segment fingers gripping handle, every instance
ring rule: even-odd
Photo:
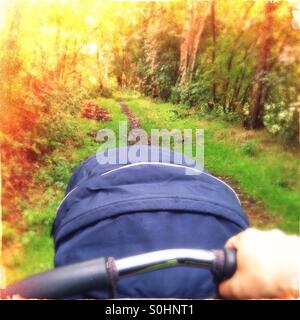
[[[228,249],[226,248],[222,250],[214,250],[215,258],[212,268],[213,273],[216,278],[218,282],[221,282],[232,277],[235,272],[237,268],[237,260],[236,253],[237,253],[235,249]]]

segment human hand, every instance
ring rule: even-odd
[[[245,231],[229,239],[225,246],[228,248],[237,249],[237,270],[233,277],[221,283],[219,287],[219,291],[222,296],[226,298],[246,299],[257,298],[295,298],[299,297],[300,257],[300,238],[296,236],[289,236],[278,230],[263,231],[250,228]]]

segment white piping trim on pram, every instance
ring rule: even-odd
[[[183,165],[169,163],[157,162],[138,162],[136,163],[129,164],[118,168],[113,169],[102,174],[100,175],[103,176],[109,174],[109,173],[117,171],[123,169],[140,165],[157,165],[166,166],[177,167],[195,171],[201,174],[204,174],[211,177],[227,186],[234,194],[239,202],[240,203],[239,197],[232,187],[220,179],[210,174],[203,171],[203,170],[185,166]]]
[[[133,163],[129,164],[113,169],[102,174],[99,176],[104,176],[113,172],[128,168],[133,167],[140,165],[155,165],[168,166],[182,168],[192,170],[197,172],[201,174],[204,174],[211,177],[227,186],[234,194],[240,204],[241,204],[238,196],[234,189],[226,183],[220,179],[210,174],[205,172],[202,170],[182,165],[169,163],[155,162],[136,162],[138,163]],[[77,186],[69,192],[63,199],[57,209],[57,211],[58,211],[63,203],[72,192],[76,190],[79,186]]]

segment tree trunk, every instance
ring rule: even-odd
[[[179,71],[179,75],[180,79],[179,84],[183,84],[187,82],[187,70],[188,62],[189,48],[191,40],[190,38],[191,36],[190,29],[191,31],[191,26],[193,18],[193,3],[192,1],[188,1],[187,6],[185,24],[184,22],[183,35],[183,40],[180,47],[180,54]]]
[[[161,30],[163,18],[165,11],[163,7],[160,3],[153,2],[150,10],[151,14],[151,18],[147,26],[145,44],[147,51],[146,58],[150,65],[150,75],[151,89],[150,93],[152,97],[159,97],[159,86],[157,78],[157,69],[159,61],[158,51],[159,45],[159,35]]]
[[[216,15],[215,4],[216,6],[215,0],[212,0],[211,7],[211,18],[212,38],[213,45],[212,50],[212,55],[211,57],[213,69],[214,69],[212,75],[212,89],[211,87],[212,93],[212,104],[215,105],[216,101],[216,93],[215,68],[216,47]]]
[[[245,9],[243,16],[241,18],[242,23],[239,32],[233,41],[231,47],[229,56],[227,60],[226,66],[227,70],[227,77],[225,81],[223,82],[222,87],[223,105],[227,106],[228,104],[228,93],[230,85],[230,74],[235,56],[236,54],[241,48],[240,49],[241,44],[240,40],[242,39],[244,34],[246,33],[248,29],[244,27],[247,24],[251,10],[255,3],[254,1],[249,2],[249,3]],[[247,53],[249,49],[250,51],[251,44],[245,49],[245,58],[247,57]]]
[[[101,89],[106,88],[104,89],[108,88],[108,62],[109,64],[107,49],[100,53],[99,49],[98,48],[96,54],[96,58],[98,73],[98,78],[99,86]]]
[[[252,87],[251,99],[250,112],[250,127],[254,129],[263,126],[262,119],[263,109],[266,96],[266,86],[264,82],[264,77],[269,70],[269,64],[271,48],[272,48],[273,38],[272,32],[274,16],[274,12],[277,6],[277,4],[270,2],[266,2],[264,9],[264,20],[261,32],[262,36],[257,60],[257,64]]]
[[[205,24],[206,19],[209,11],[209,2],[200,3],[194,0],[189,0],[187,4],[186,17],[183,33],[183,40],[181,44],[180,50],[179,77],[179,83],[182,85],[188,82],[193,72],[197,53]]]

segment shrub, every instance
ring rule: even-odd
[[[101,87],[98,91],[99,92],[98,95],[96,93],[96,97],[100,96],[99,95],[105,98],[110,98],[112,97],[112,93],[109,88],[105,87]]]
[[[256,142],[253,140],[247,140],[242,147],[242,151],[247,155],[252,157],[256,156],[258,152],[258,148]]]
[[[288,105],[282,101],[278,103],[270,103],[265,106],[265,111],[263,119],[264,124],[267,130],[272,134],[281,136],[284,140],[289,141],[293,141],[297,140],[298,136],[299,128],[299,120],[297,114],[296,107],[293,105]]]
[[[99,106],[97,100],[93,99],[95,100],[85,100],[81,105],[81,110],[80,115],[83,117],[100,121],[107,121],[111,120],[111,117],[107,109],[104,108]]]
[[[43,161],[46,156],[55,149],[69,143],[79,145],[82,141],[82,135],[78,129],[78,125],[74,115],[78,113],[79,107],[79,101],[87,94],[85,90],[78,90],[53,84],[49,85],[36,80],[33,85],[33,90],[28,92],[20,91],[18,101],[12,102],[6,101],[5,112],[2,113],[9,115],[2,119],[3,128],[0,137],[2,147],[3,163],[3,202],[5,205],[5,215],[15,208],[15,200],[22,190],[27,190],[31,178],[35,171],[39,166],[39,162]]]
[[[210,97],[210,85],[208,81],[200,78],[198,81],[194,82],[190,82],[187,84],[183,86],[175,86],[172,90],[171,98],[171,102],[176,103],[176,104],[181,103],[187,107],[191,107],[198,106],[209,101]]]
[[[48,156],[50,157],[46,157],[45,162],[46,166],[45,166],[38,171],[38,172],[34,177],[35,181],[38,182],[44,183],[50,186],[54,185],[59,188],[61,189],[65,189],[71,174],[70,164],[64,158],[52,156]]]
[[[42,227],[48,228],[48,229],[52,226],[54,213],[55,213],[55,208],[51,208],[51,212],[48,208],[40,208],[38,209],[32,210],[30,209],[23,211],[22,215],[26,220],[26,225],[31,231],[35,231],[36,228],[40,229]]]
[[[3,221],[2,224],[3,232],[3,236],[2,240],[5,245],[8,245],[14,242],[17,236],[17,232],[15,228],[15,226],[13,226],[5,221]]]
[[[228,112],[224,114],[224,118],[227,122],[234,123],[241,123],[242,119],[241,115],[237,112]]]

